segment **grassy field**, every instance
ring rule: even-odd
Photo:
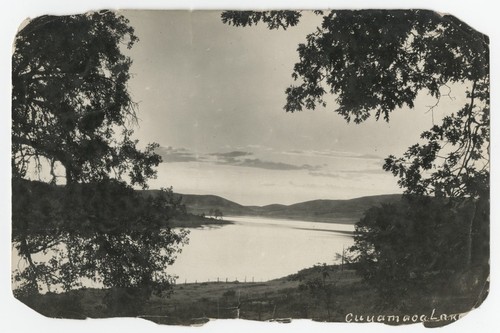
[[[435,315],[461,313],[472,309],[480,296],[478,290],[467,293],[457,294],[444,291],[438,294],[422,292],[403,295],[389,306],[350,269],[341,270],[333,266],[320,266],[300,271],[296,274],[275,280],[260,283],[224,282],[215,282],[180,284],[173,286],[173,293],[168,295],[145,297],[141,290],[121,289],[116,288],[107,290],[91,289],[83,289],[61,294],[52,294],[38,295],[22,300],[29,306],[48,317],[73,318],[139,317],[163,324],[193,325],[202,324],[211,319],[238,318],[251,320],[288,322],[293,318],[306,318],[318,321],[345,322],[347,318],[353,320],[355,315],[371,316],[384,315],[400,315],[401,322],[391,324],[402,324],[404,314],[430,315],[434,311]],[[439,326],[453,321],[455,317],[426,325]],[[328,276],[323,275],[326,270]]]

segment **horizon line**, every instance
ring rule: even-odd
[[[364,195],[353,197],[341,199],[329,199],[321,198],[301,201],[295,202],[289,204],[279,203],[275,202],[261,205],[257,204],[242,204],[237,201],[233,200],[221,195],[215,194],[209,194],[187,193],[181,193],[174,191],[172,192],[177,195],[206,196],[215,196],[242,206],[249,207],[263,207],[273,205],[278,205],[289,206],[302,203],[317,201],[346,201],[364,198],[370,197],[385,196],[403,195],[403,193],[388,193],[380,194]],[[151,190],[160,191],[160,188],[150,188],[148,189],[138,189],[141,191],[146,191]]]

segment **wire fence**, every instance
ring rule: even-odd
[[[256,278],[253,276],[251,277],[245,276],[241,278],[235,277],[218,277],[211,279],[191,279],[183,278],[185,279],[180,278],[174,281],[174,284],[178,285],[183,284],[190,284],[213,283],[260,283],[269,281],[268,279],[260,278]]]

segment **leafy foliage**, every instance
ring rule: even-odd
[[[415,99],[420,91],[425,91],[440,101],[443,89],[455,83],[466,84],[470,87],[465,96],[468,101],[462,108],[444,118],[442,122],[422,134],[421,139],[427,142],[410,147],[401,159],[391,155],[386,160],[384,168],[400,178],[399,184],[409,193],[427,195],[434,193],[453,197],[485,195],[489,190],[489,58],[488,38],[454,17],[423,10],[333,10],[326,13],[316,10],[315,15],[323,16],[321,26],[307,36],[306,41],[298,46],[299,62],[295,64],[292,76],[298,83],[286,89],[287,100],[284,109],[289,112],[314,109],[318,106],[327,106],[324,96],[331,93],[339,107],[334,110],[348,121],[362,122],[372,115],[389,121],[391,111],[406,106],[413,108]],[[272,30],[297,25],[301,12],[262,13],[236,12],[226,12],[221,15],[223,22],[238,26],[254,25],[259,20],[265,22],[278,21],[267,26]]]
[[[398,183],[405,190],[406,198],[401,204],[372,208],[356,226],[355,244],[351,249],[362,275],[384,294],[393,295],[413,287],[417,288],[429,281],[442,281],[462,274],[470,274],[473,283],[484,282],[489,271],[489,155],[490,137],[489,58],[488,37],[476,31],[453,16],[422,10],[332,10],[328,12],[315,11],[322,19],[322,23],[297,48],[299,60],[294,66],[292,77],[297,83],[287,88],[285,110],[291,112],[327,107],[325,96],[332,95],[338,107],[334,110],[348,122],[360,123],[372,116],[389,121],[391,112],[405,106],[414,109],[416,96],[423,91],[436,98],[436,105],[426,111],[431,111],[441,103],[441,99],[454,84],[467,87],[464,106],[450,113],[421,136],[419,142],[409,148],[402,157],[390,156],[385,159],[384,169],[399,178]],[[238,26],[256,24],[255,20],[267,21],[270,29],[285,28],[298,24],[289,17],[301,18],[301,12],[274,15],[274,21],[269,18],[270,14],[237,14],[227,12],[222,15],[223,22]]]
[[[29,263],[26,269],[21,269],[15,272],[15,278],[20,284],[19,293],[27,293],[53,287],[67,291],[82,286],[82,279],[88,279],[108,287],[142,287],[158,293],[168,289],[174,278],[167,273],[166,267],[173,263],[178,248],[185,242],[186,231],[176,232],[169,228],[167,221],[184,210],[178,198],[174,198],[171,190],[164,190],[155,197],[144,197],[123,183],[107,181],[89,184],[76,184],[57,187],[45,183],[13,180],[13,195],[16,199],[13,203],[13,243],[20,256]]]
[[[478,207],[471,199],[457,209],[455,203],[447,199],[412,196],[398,204],[389,204],[371,208],[356,225],[355,244],[350,250],[355,255],[351,260],[357,263],[358,271],[383,297],[385,301],[390,303],[404,295],[410,290],[431,291],[464,292],[469,289],[481,287],[489,271],[482,269],[487,266],[489,255],[488,236],[489,206]],[[470,266],[469,259],[472,252],[476,270],[467,271]],[[471,229],[470,221],[473,217],[477,219],[476,228]],[[464,267],[470,277],[465,283],[461,280],[464,276]],[[470,243],[474,243],[472,249]]]
[[[423,10],[333,10],[325,14],[321,11],[314,12],[322,17],[323,21],[316,31],[308,35],[305,43],[298,45],[299,62],[295,65],[292,77],[302,82],[286,90],[288,100],[284,110],[292,112],[315,108],[319,105],[327,105],[322,97],[328,93],[335,94],[339,107],[336,111],[350,121],[360,122],[368,118],[372,111],[378,119],[382,115],[387,121],[391,111],[404,105],[414,106],[413,102],[419,90],[426,89],[434,96],[441,96],[439,88],[446,83],[478,80],[488,74],[488,58],[487,37],[477,32],[454,17]],[[260,20],[273,23],[267,25],[271,29],[285,28],[299,24],[300,12],[223,12],[222,22],[238,26],[254,25]]]
[[[286,30],[290,26],[294,26],[298,24],[301,16],[301,13],[297,11],[288,11],[265,11],[261,12],[249,11],[226,11],[221,14],[222,23],[230,24],[236,26],[249,26],[256,25],[261,21],[265,23],[269,29],[276,29],[281,28]]]
[[[147,180],[157,174],[154,168],[162,160],[154,151],[158,144],[148,144],[144,150],[137,149],[138,141],[133,139],[131,126],[136,123],[135,107],[127,88],[131,60],[122,53],[123,49],[132,47],[138,39],[126,18],[109,11],[101,11],[82,15],[62,16],[42,16],[29,21],[16,36],[14,53],[12,59],[12,111],[13,231],[12,238],[15,249],[24,262],[14,273],[16,295],[24,299],[45,289],[70,290],[82,286],[85,281],[94,281],[100,286],[135,290],[146,297],[169,289],[174,277],[168,274],[167,268],[175,259],[175,255],[186,241],[186,230],[173,231],[167,221],[176,214],[185,210],[169,189],[154,198],[141,196],[121,178],[125,175],[130,184],[147,188]],[[33,164],[39,169],[48,166],[52,177],[51,184],[25,180]],[[65,176],[60,176],[55,172],[59,165],[65,169]],[[58,177],[64,177],[65,186],[56,185]]]
[[[146,179],[155,175],[153,167],[158,165],[160,157],[153,152],[157,145],[149,144],[143,152],[136,148],[138,142],[130,138],[133,132],[129,127],[136,122],[135,106],[127,89],[127,83],[130,77],[129,71],[132,61],[121,52],[123,48],[131,48],[138,39],[125,18],[107,10],[83,15],[38,17],[28,22],[16,36],[14,53],[12,59],[12,157],[13,173],[17,178],[26,176],[30,163],[34,162],[41,168],[41,159],[45,159],[50,165],[54,183],[57,178],[54,169],[59,164],[64,167],[66,183],[107,179],[112,174],[119,178],[124,174],[128,175],[132,184],[146,185]]]
[[[429,130],[422,133],[421,138],[425,143],[412,145],[402,157],[398,158],[392,155],[385,159],[384,169],[400,177],[399,185],[406,189],[406,193],[410,194],[443,196],[456,198],[465,197],[481,198],[485,200],[489,200],[489,152],[490,140],[489,117],[489,85],[475,81],[471,91],[467,92],[468,103],[459,111],[445,117],[440,125],[435,125]]]

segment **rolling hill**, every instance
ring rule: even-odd
[[[386,203],[396,202],[401,199],[401,194],[396,194],[369,196],[345,200],[316,200],[298,203],[290,205],[274,204],[263,206],[245,206],[215,195],[177,194],[182,196],[182,201],[186,206],[188,212],[194,214],[198,215],[203,213],[207,214],[212,209],[218,208],[223,212],[224,216],[259,216],[277,218],[282,218],[313,221],[355,223],[363,214],[366,209]]]

